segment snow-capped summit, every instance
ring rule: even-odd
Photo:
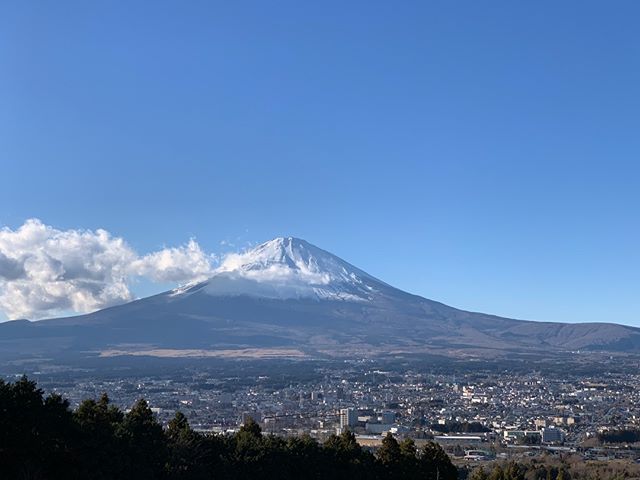
[[[305,298],[340,300],[365,301],[369,299],[371,293],[384,286],[385,284],[336,256],[296,237],[279,237],[244,252],[227,255],[213,276],[208,280],[186,290],[176,290],[176,294],[196,290],[212,295],[227,296],[245,295],[278,299]]]

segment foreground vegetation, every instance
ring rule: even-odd
[[[339,436],[332,436],[322,445],[309,437],[285,438],[262,434],[258,425],[250,420],[234,435],[199,434],[190,427],[185,416],[178,412],[165,429],[161,426],[144,400],[139,400],[127,414],[111,404],[105,394],[98,400],[86,400],[74,411],[70,410],[68,401],[57,395],[44,396],[35,383],[24,378],[14,383],[0,382],[0,478],[15,479],[146,479],[322,479],[415,479],[452,480],[457,478],[457,471],[444,451],[436,443],[429,443],[419,453],[410,439],[399,443],[391,436],[387,436],[375,456],[358,445],[353,434],[347,432]]]
[[[630,461],[617,460],[607,461],[586,461],[578,456],[572,455],[559,458],[555,456],[546,458],[542,457],[518,462],[496,462],[492,465],[487,465],[475,468],[468,476],[468,480],[609,480],[640,479],[640,466]]]
[[[436,443],[429,443],[419,451],[411,440],[397,441],[389,434],[375,455],[359,446],[353,434],[332,435],[322,444],[307,436],[286,438],[263,434],[255,422],[249,421],[234,435],[203,434],[193,431],[184,415],[178,412],[165,428],[159,424],[145,401],[140,399],[127,414],[110,403],[106,394],[98,400],[86,400],[75,410],[70,410],[68,401],[55,394],[46,397],[34,382],[23,378],[13,383],[0,382],[0,479],[48,480],[67,479],[119,480],[262,479],[304,479],[455,480],[602,480],[640,478],[640,466],[624,461],[586,462],[576,456],[539,458],[518,462],[498,462],[480,467],[456,468],[443,450]]]

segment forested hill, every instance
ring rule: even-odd
[[[46,397],[33,381],[23,378],[15,383],[0,382],[0,479],[69,480],[74,479],[111,480],[198,479],[349,479],[429,479],[452,480],[457,478],[458,472],[444,451],[436,443],[429,443],[418,453],[411,439],[398,443],[390,434],[375,455],[361,448],[352,433],[331,436],[323,445],[308,437],[284,438],[263,434],[256,423],[248,422],[234,435],[201,434],[191,429],[186,418],[179,411],[165,429],[157,422],[147,403],[140,399],[127,414],[111,404],[105,394],[98,400],[86,400],[75,410],[70,409],[68,401],[55,393]]]

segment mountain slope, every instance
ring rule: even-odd
[[[397,289],[329,253],[302,240],[290,237],[272,240],[244,253],[229,256],[209,280],[87,315],[35,322],[19,321],[0,324],[0,352],[8,356],[30,353],[49,355],[105,352],[114,349],[121,352],[145,352],[151,349],[176,352],[196,349],[201,352],[234,351],[245,349],[282,349],[312,356],[333,355],[368,355],[402,352],[414,353],[435,352],[452,355],[511,353],[540,354],[582,349],[621,351],[640,351],[640,329],[607,323],[569,324],[522,321],[463,311]]]

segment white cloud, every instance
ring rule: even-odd
[[[138,255],[122,238],[111,236],[106,230],[59,230],[47,225],[36,219],[31,219],[15,230],[4,228],[0,230],[0,309],[10,318],[40,318],[52,316],[67,311],[88,312],[134,299],[128,286],[133,277],[140,276],[155,281],[183,283],[207,278],[213,271],[213,257],[206,254],[193,239],[183,246],[163,249],[143,256]]]
[[[147,255],[134,261],[130,269],[138,275],[148,277],[155,281],[185,282],[205,279],[213,273],[212,265],[213,257],[204,253],[196,241],[192,239],[184,246],[164,249]]]

